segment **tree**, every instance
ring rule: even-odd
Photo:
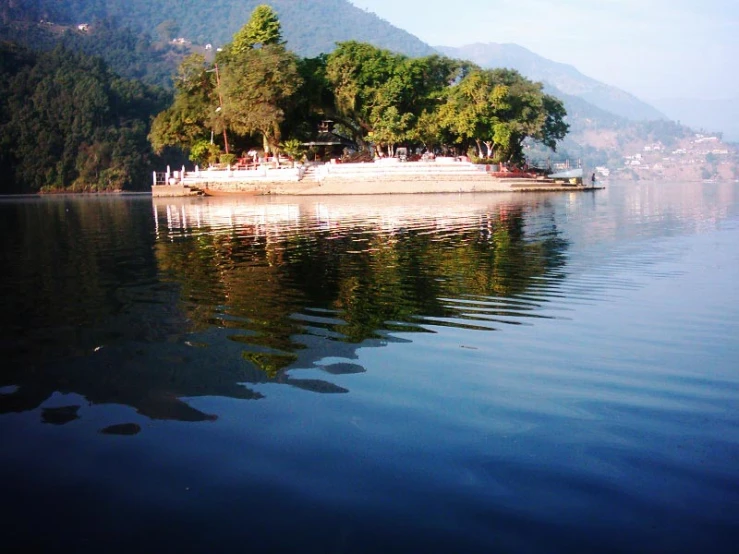
[[[386,147],[391,154],[396,143],[407,141],[414,141],[432,144],[442,141],[438,134],[429,134],[429,125],[439,131],[437,111],[444,101],[447,88],[468,73],[473,64],[434,55],[422,58],[411,58],[380,49],[368,44],[349,41],[338,45],[337,49],[328,56],[326,77],[334,91],[337,112],[353,122],[358,134],[370,136],[377,147]]]
[[[195,141],[190,148],[190,152],[189,159],[195,163],[200,165],[204,165],[216,162],[220,151],[218,147],[214,144],[205,139],[200,139]]]
[[[286,51],[283,45],[271,44],[258,49],[252,49],[231,57],[228,64],[221,71],[221,81],[223,104],[223,116],[227,125],[237,133],[244,135],[258,133],[262,135],[265,152],[278,151],[281,137],[280,125],[284,121],[285,113],[299,88],[302,81],[298,71],[296,55]]]
[[[333,90],[326,77],[326,70],[327,56],[323,55],[314,58],[304,58],[298,60],[298,70],[301,80],[301,86],[295,95],[291,108],[286,114],[285,118],[284,129],[289,136],[297,136],[307,139],[313,136],[319,123],[324,120],[332,120],[347,124],[336,112]]]
[[[217,55],[215,68],[218,81],[219,121],[228,128],[241,135],[262,134],[264,152],[278,151],[281,137],[281,125],[285,118],[286,111],[294,102],[293,97],[302,84],[296,56],[286,50],[281,40],[280,23],[274,11],[268,5],[260,5],[252,13],[250,20],[235,34],[232,42],[224,47],[223,51]]]
[[[334,91],[337,112],[352,123],[356,138],[362,145],[365,138],[370,138],[378,147],[387,145],[390,150],[397,141],[403,140],[415,117],[404,108],[412,86],[406,64],[407,57],[366,44],[350,41],[338,45],[337,49],[328,57],[326,76]]]
[[[149,138],[153,148],[158,153],[168,146],[175,146],[187,151],[191,149],[193,145],[207,136],[210,132],[221,132],[223,124],[217,111],[216,87],[206,65],[204,57],[198,53],[185,58],[179,67],[175,82],[176,95],[173,104],[166,110],[158,114],[152,124]]]
[[[261,134],[265,152],[278,151],[282,133],[280,127],[285,118],[286,111],[292,107],[294,95],[302,83],[295,55],[287,51],[280,41],[279,21],[269,6],[260,6],[254,12],[250,20],[234,37],[234,41],[218,54],[211,70],[201,55],[191,55],[181,64],[175,83],[176,93],[173,105],[154,119],[149,139],[157,152],[168,146],[179,146],[201,161],[212,158],[214,154],[204,147],[202,142],[208,135],[223,134],[224,147],[228,155],[228,134],[232,133],[244,137],[254,134]],[[196,144],[196,152],[191,151]]]
[[[447,101],[439,110],[441,125],[448,130],[455,143],[465,146],[473,142],[477,145],[479,156],[483,158],[482,143],[486,138],[491,139],[494,134],[494,127],[499,121],[496,112],[502,108],[507,91],[504,87],[496,86],[490,73],[480,69],[473,71],[457,84],[451,87],[448,92]]]
[[[483,70],[476,68],[449,89],[446,102],[440,109],[439,114],[441,126],[446,129],[456,143],[466,147],[474,145],[480,157],[494,158],[498,161],[519,163],[523,162],[523,143],[526,138],[532,138],[554,149],[557,141],[564,137],[569,127],[564,121],[566,113],[560,101],[542,92],[542,85],[528,80],[515,71],[508,69]]]
[[[409,138],[409,130],[414,116],[410,113],[401,114],[395,106],[377,107],[372,116],[373,128],[372,139],[376,144],[383,145],[387,145],[390,157],[394,154],[394,146],[404,141]]]
[[[372,132],[370,112],[377,105],[378,89],[392,77],[393,55],[389,52],[367,44],[350,41],[339,44],[336,50],[329,55],[327,63],[326,76],[334,92],[337,112],[351,120],[358,127],[357,132]]]
[[[275,12],[269,5],[264,4],[258,6],[254,9],[248,22],[234,35],[231,47],[232,54],[241,54],[251,49],[256,45],[260,45],[264,46],[282,44],[282,38],[281,24]]]
[[[466,150],[474,146],[479,156],[515,163],[523,161],[523,144],[527,138],[553,149],[567,131],[564,107],[560,101],[543,93],[541,84],[529,81],[515,71],[506,69],[483,70],[471,63],[435,56],[414,59],[354,41],[341,43],[331,55],[301,61],[275,38],[276,33],[258,48],[253,41],[259,10],[217,57],[214,69],[207,69],[203,57],[190,57],[182,64],[175,84],[177,92],[173,106],[154,120],[151,137],[157,151],[166,145],[179,144],[187,148],[216,132],[228,131],[244,142],[253,134],[261,135],[265,152],[278,151],[284,130],[289,130],[292,137],[310,134],[317,120],[329,118],[340,123],[363,148],[371,142],[378,151],[382,148],[392,155],[397,144],[422,145],[432,148],[456,145]]]
[[[564,121],[567,114],[563,102],[557,98],[547,94],[543,96],[543,103],[546,114],[546,119],[544,125],[534,138],[552,150],[556,150],[557,142],[563,139],[567,134],[569,130],[569,125]]]
[[[160,98],[153,90],[138,83],[125,81],[113,74],[101,60],[69,52],[61,48],[45,53],[34,53],[9,45],[0,45],[0,168],[4,175],[0,188],[2,192],[38,192],[44,190],[72,190],[85,191],[130,189],[145,183],[152,152],[145,139],[149,117],[161,109]]]
[[[293,164],[297,161],[304,155],[305,149],[300,140],[293,138],[284,142],[280,145],[283,151],[293,160]]]

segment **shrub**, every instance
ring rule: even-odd
[[[219,162],[222,164],[229,165],[233,165],[237,158],[238,157],[234,154],[230,153],[226,154],[224,153],[219,155]]]

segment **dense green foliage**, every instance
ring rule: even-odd
[[[353,123],[358,143],[371,142],[377,149],[386,148],[391,156],[396,144],[410,144],[432,150],[454,147],[465,152],[473,148],[477,157],[516,162],[523,160],[523,140],[530,138],[541,142],[552,150],[567,131],[564,108],[557,99],[544,93],[541,84],[531,82],[512,70],[483,70],[473,64],[434,55],[423,58],[412,58],[353,41],[340,44],[327,58],[326,77],[334,92],[336,112]]]
[[[431,124],[427,116],[443,104],[447,87],[463,78],[470,69],[470,64],[433,55],[428,57],[415,59],[376,48],[368,44],[352,41],[338,45],[337,49],[328,56],[326,63],[326,79],[334,93],[336,113],[354,123],[355,137],[361,144],[368,140],[380,146],[389,146],[391,152],[394,144],[411,140],[431,146],[438,144],[438,133],[427,133]]]
[[[101,60],[70,52],[62,48],[46,53],[35,53],[3,43],[0,47],[0,169],[3,175],[1,193],[73,190],[95,191],[143,188],[150,183],[151,149],[146,140],[149,117],[161,109],[166,96],[137,82],[125,80],[112,73]]]
[[[288,110],[296,104],[295,96],[303,83],[298,66],[298,58],[286,49],[280,41],[281,33],[279,22],[273,12],[266,6],[260,6],[255,11],[252,18],[234,37],[234,42],[225,46],[209,70],[203,56],[194,55],[186,59],[181,66],[175,83],[176,91],[175,101],[171,107],[157,116],[153,124],[150,138],[155,151],[161,151],[168,146],[179,147],[189,151],[191,160],[200,163],[215,161],[216,152],[205,146],[207,135],[222,134],[225,154],[230,159],[228,134],[233,133],[243,136],[261,135],[264,152],[278,151],[282,135],[281,128]]]
[[[252,49],[257,45],[274,45],[282,43],[282,36],[281,25],[277,16],[270,6],[266,5],[259,5],[255,9],[248,23],[234,35],[232,46],[232,50],[235,55],[243,54]]]
[[[297,59],[295,55],[285,50],[284,46],[272,44],[261,48],[247,50],[240,54],[236,54],[224,67],[222,74],[223,115],[226,125],[238,134],[245,135],[257,133],[263,137],[263,149],[268,152],[278,148],[281,137],[280,127],[296,93],[302,84],[297,67]]]
[[[206,70],[205,57],[195,54],[185,59],[179,69],[175,81],[175,96],[173,104],[166,110],[159,113],[153,121],[150,136],[151,144],[158,153],[170,146],[176,146],[190,151],[192,160],[199,164],[210,161],[210,149],[204,143],[203,129],[207,127],[219,131],[223,130],[222,120],[214,109],[218,106],[215,78]]]
[[[156,117],[151,134],[152,145],[158,151],[168,146],[179,146],[189,151],[192,161],[212,161],[213,153],[203,147],[207,137],[222,133],[225,155],[229,154],[228,134],[244,145],[255,135],[262,136],[264,152],[277,151],[285,129],[292,140],[307,139],[312,132],[299,122],[324,118],[337,120],[361,149],[393,155],[395,146],[401,144],[426,150],[474,150],[475,157],[522,163],[524,140],[536,140],[553,150],[566,133],[565,112],[560,101],[544,93],[541,83],[532,83],[513,70],[483,70],[473,64],[434,55],[417,59],[355,41],[340,43],[330,55],[300,61],[281,44],[281,27],[269,6],[258,6],[249,21],[219,53],[211,70],[203,57],[190,57],[180,68],[174,105]]]

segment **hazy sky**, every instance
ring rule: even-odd
[[[466,0],[457,2],[448,0],[350,0],[354,5],[372,12],[393,24],[412,33],[431,45],[460,46],[476,42],[516,43],[552,60],[571,64],[587,75],[631,92],[646,100],[664,98],[720,98],[739,97],[739,0]]]

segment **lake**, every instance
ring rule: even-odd
[[[156,199],[146,196],[7,198],[0,201],[3,248],[0,395],[0,473],[3,550],[91,552],[175,551],[184,552],[620,552],[734,552],[739,538],[739,183],[612,183],[604,190],[585,193]]]

